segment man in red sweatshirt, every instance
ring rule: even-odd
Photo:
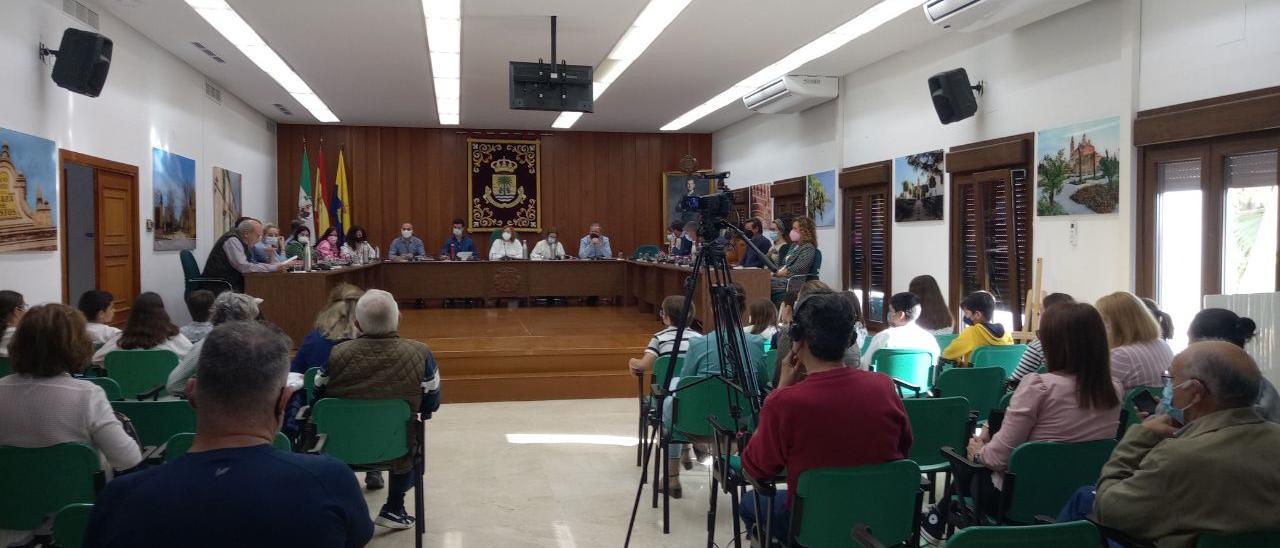
[[[797,303],[790,328],[793,345],[781,371],[779,387],[769,395],[761,411],[758,429],[743,450],[742,461],[745,473],[754,478],[769,479],[786,469],[788,490],[786,504],[774,503],[773,533],[776,538],[786,541],[792,495],[799,478],[808,469],[828,467],[851,467],[876,464],[906,458],[913,440],[904,407],[889,376],[846,367],[843,363],[844,352],[854,335],[853,311],[847,301],[835,293],[816,293]],[[757,520],[755,506],[756,492],[750,492],[740,503],[741,514],[749,532]],[[802,381],[797,381],[802,371],[808,374]],[[761,508],[768,508],[762,496]]]

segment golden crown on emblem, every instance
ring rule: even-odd
[[[520,165],[516,162],[506,158],[502,158],[491,163],[490,166],[494,172],[501,173],[514,173]]]

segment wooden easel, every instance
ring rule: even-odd
[[[1037,258],[1035,262],[1033,287],[1027,292],[1026,307],[1024,312],[1023,331],[1018,331],[1011,333],[1011,337],[1018,343],[1025,343],[1037,338],[1036,333],[1042,313],[1042,302],[1043,298],[1042,287],[1043,258]]]

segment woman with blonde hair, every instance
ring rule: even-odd
[[[817,275],[817,254],[816,227],[814,221],[808,217],[798,217],[792,222],[792,226],[789,236],[791,243],[780,269],[775,273],[771,281],[772,292],[779,297],[788,289],[788,284],[792,277],[797,277],[800,282],[807,281],[807,277]]]
[[[355,311],[356,303],[365,291],[351,284],[343,283],[334,287],[330,292],[327,306],[317,316],[313,331],[307,334],[291,364],[290,371],[303,374],[311,367],[325,368],[331,351],[336,344],[359,336],[359,331],[355,324]]]
[[[1113,378],[1127,390],[1140,386],[1157,387],[1163,385],[1162,376],[1171,365],[1173,354],[1168,344],[1163,340],[1160,325],[1145,304],[1133,294],[1126,292],[1116,292],[1098,299],[1096,306],[1104,321],[1109,346]]]

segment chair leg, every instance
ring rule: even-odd
[[[716,525],[718,494],[717,490],[718,486],[718,475],[714,470],[711,476],[711,485],[709,490],[710,496],[707,527],[707,548],[715,548],[714,537]]]
[[[659,428],[659,435],[655,438],[657,445],[650,447],[650,452],[653,456],[653,483],[652,508],[658,508],[659,492],[659,486],[665,485],[663,476],[661,470],[662,463],[665,459],[665,436],[661,434],[660,425]]]
[[[735,548],[741,548],[741,525],[739,507],[739,487],[735,478],[735,484],[729,489],[730,493],[730,497],[732,517],[733,522],[732,525],[734,533],[734,544]]]
[[[670,469],[668,444],[664,444],[661,448],[662,454],[661,464],[663,472],[663,483],[664,487],[662,495],[663,503],[663,534],[670,534]]]
[[[416,426],[418,430],[419,449],[422,462],[421,474],[415,472],[414,485],[415,523],[415,548],[422,548],[425,531],[425,498],[424,491],[425,459],[425,423],[419,419]]]

